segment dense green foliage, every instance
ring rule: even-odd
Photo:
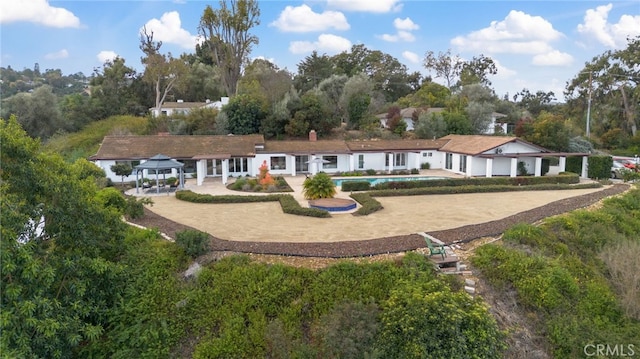
[[[628,260],[615,267],[615,262],[625,259],[624,251],[635,253],[640,245],[640,189],[636,188],[623,195],[605,200],[601,208],[592,211],[582,210],[545,220],[541,226],[523,224],[513,227],[503,235],[503,245],[493,244],[479,248],[472,262],[497,290],[515,289],[520,305],[531,314],[549,342],[554,357],[571,358],[580,358],[584,356],[583,348],[588,344],[633,345],[640,348],[640,319],[624,313],[638,313],[638,283],[631,278],[639,272],[637,258]],[[617,261],[603,261],[603,253],[610,253],[613,249]],[[619,286],[625,281],[632,284],[627,287]]]
[[[208,252],[209,248],[209,234],[200,231],[187,229],[189,230],[185,230],[177,232],[175,241],[177,245],[183,249],[187,255],[194,258],[199,256]]]
[[[449,357],[463,349],[469,357],[499,358],[504,336],[483,304],[435,277],[428,259],[410,252],[399,262],[360,264],[345,261],[317,271],[251,262],[248,256],[230,256],[203,268],[195,280],[180,280],[174,273],[184,269],[186,262],[175,245],[160,240],[156,232],[134,230],[127,238],[127,251],[122,261],[130,268],[123,301],[114,312],[112,325],[98,341],[89,342],[83,352],[94,356],[120,358],[130,357],[153,358],[183,357],[204,358],[290,358],[295,357],[384,358],[410,347],[428,348],[430,357]],[[396,332],[394,328],[409,328],[406,317],[411,317],[416,336],[409,336]],[[404,358],[421,358],[421,352],[405,353]],[[426,333],[442,333],[436,342]],[[437,318],[419,313],[435,313]],[[465,335],[466,340],[461,342],[459,335]]]
[[[609,178],[611,173],[611,169],[613,165],[613,160],[611,156],[590,156],[588,160],[588,177],[594,179],[605,179]]]
[[[380,183],[372,187],[376,190],[397,189],[419,188],[430,187],[444,187],[449,186],[453,187],[464,186],[517,186],[551,184],[575,184],[579,183],[579,176],[573,173],[566,173],[555,176],[529,176],[507,177],[482,177],[460,178],[448,178],[427,180],[411,181],[392,181]]]
[[[303,194],[307,200],[308,199],[333,198],[336,193],[336,186],[329,175],[323,172],[321,172],[311,177],[306,178],[303,184]]]
[[[121,202],[106,191],[99,197],[95,178],[82,169],[86,166],[75,166],[65,163],[60,156],[39,152],[39,142],[29,138],[13,117],[8,121],[0,120],[1,161],[2,165],[0,188],[2,220],[0,224],[1,288],[0,352],[6,357],[69,357],[78,351],[82,344],[99,339],[107,328],[113,306],[122,299],[121,282],[123,278],[123,266],[116,261],[122,255],[125,226],[121,219]]]

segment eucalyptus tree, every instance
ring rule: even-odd
[[[293,85],[292,76],[287,70],[280,69],[274,64],[267,60],[261,59],[255,59],[245,67],[244,74],[238,83],[238,94],[248,94],[259,99],[264,103],[263,110],[267,112],[271,112],[276,103],[283,98],[284,95],[289,92]]]
[[[492,90],[478,83],[462,87],[459,96],[464,99],[465,106],[464,111],[469,119],[472,127],[475,134],[482,134],[486,133],[490,124],[492,119],[492,115],[495,110],[495,102],[498,100]]]
[[[628,46],[624,49],[607,51],[595,57],[585,65],[575,77],[568,82],[565,91],[565,96],[570,107],[578,110],[572,114],[586,126],[585,118],[593,124],[598,136],[617,128],[622,128],[626,135],[635,136],[637,132],[640,95],[638,88],[640,81],[640,36],[629,40]]]
[[[529,112],[532,116],[536,117],[543,111],[549,112],[552,106],[552,102],[556,100],[554,92],[550,91],[548,92],[538,91],[534,94],[525,88],[513,96],[513,101],[517,103],[520,108]]]
[[[140,48],[145,56],[141,59],[143,64],[145,65],[145,69],[143,77],[144,81],[152,85],[154,89],[155,97],[154,103],[156,108],[160,109],[168,96],[174,88],[179,86],[183,83],[188,70],[188,66],[183,58],[174,58],[170,52],[167,55],[159,53],[162,46],[162,41],[154,41],[154,31],[148,32],[144,26],[140,34]]]
[[[259,43],[258,37],[250,33],[250,30],[260,24],[260,12],[257,0],[233,0],[229,1],[221,0],[219,4],[219,8],[214,10],[211,6],[207,5],[200,20],[198,31],[203,38],[210,51],[213,62],[220,70],[222,82],[228,96],[236,95],[237,84],[241,76],[241,69],[251,51],[252,46]]]
[[[460,74],[464,62],[459,55],[452,55],[450,48],[445,52],[439,52],[437,56],[433,51],[429,51],[426,53],[423,65],[427,70],[435,72],[435,77],[444,79],[447,88],[451,89]]]

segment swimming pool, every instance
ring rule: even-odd
[[[396,177],[386,176],[384,177],[356,177],[345,179],[332,179],[336,186],[341,186],[343,182],[358,182],[367,181],[373,186],[380,183],[390,182],[405,181],[419,181],[430,180],[443,179],[447,177],[431,176],[426,176],[404,177]]]

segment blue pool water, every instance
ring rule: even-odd
[[[442,179],[446,177],[430,176],[416,176],[414,177],[355,177],[347,179],[335,179],[331,180],[338,186],[341,186],[343,182],[367,181],[373,186],[380,183],[395,181],[418,181],[429,180]]]

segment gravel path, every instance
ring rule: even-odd
[[[212,251],[222,251],[295,256],[336,258],[368,256],[381,254],[403,252],[425,247],[425,243],[422,237],[416,234],[405,235],[358,241],[350,241],[326,243],[253,242],[239,241],[230,241],[212,237],[210,245]],[[621,193],[629,189],[629,185],[623,184],[617,184],[603,190],[583,195],[560,200],[498,220],[451,229],[429,232],[429,234],[448,244],[469,242],[474,239],[498,235],[517,223],[533,223],[547,217],[590,206],[604,198]],[[156,228],[170,237],[175,239],[175,233],[189,227],[162,217],[145,208],[145,216],[132,222],[148,228]]]

